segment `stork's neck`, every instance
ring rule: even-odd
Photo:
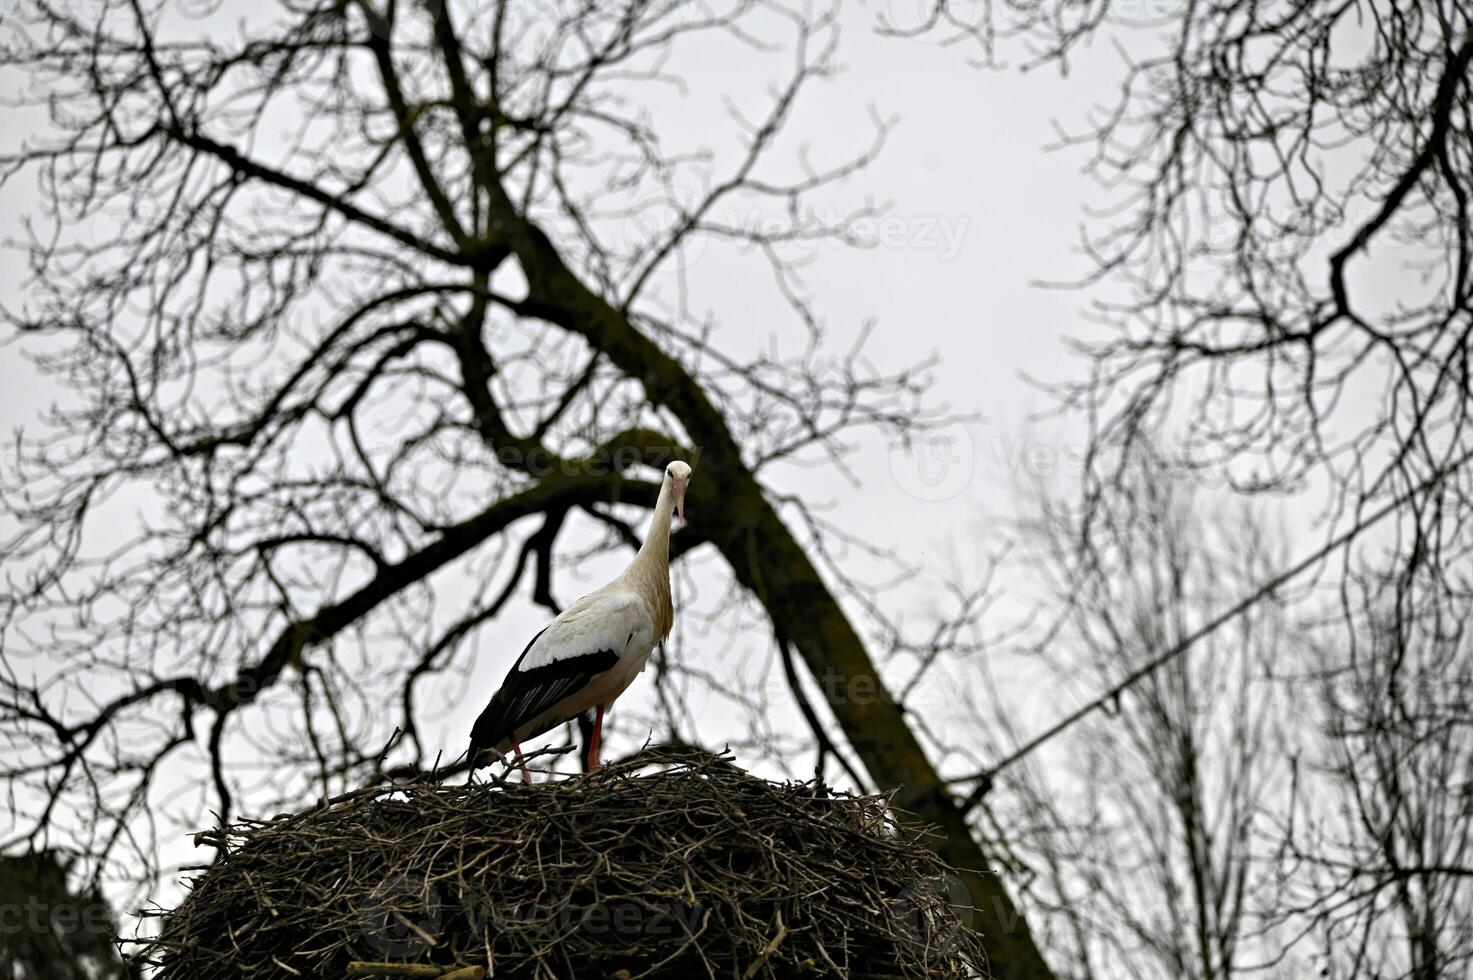
[[[658,569],[664,574],[668,574],[669,541],[674,505],[674,496],[672,484],[669,480],[663,480],[661,489],[647,533],[635,560],[634,565],[644,564]]]
[[[662,482],[662,487],[646,537],[634,560],[624,574],[623,579],[644,597],[652,615],[656,639],[663,639],[669,632],[673,623],[673,612],[669,576],[669,539],[674,500],[673,487],[668,480]]]

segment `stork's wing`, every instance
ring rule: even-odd
[[[650,615],[643,602],[631,592],[613,591],[596,593],[579,600],[533,638],[477,720],[471,732],[471,764],[481,749],[496,746],[519,728],[531,722],[613,666],[641,628]]]
[[[471,758],[473,763],[482,748],[495,747],[519,728],[532,721],[589,683],[596,675],[613,667],[618,662],[618,654],[611,651],[600,651],[528,670],[513,669],[476,721],[471,733]],[[529,738],[541,732],[531,732]]]

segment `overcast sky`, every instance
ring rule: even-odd
[[[1089,50],[1065,78],[1056,70],[981,69],[969,61],[976,51],[879,36],[872,28],[881,14],[902,25],[915,22],[917,0],[894,0],[887,4],[852,4],[843,11],[842,77],[809,90],[789,128],[792,155],[806,146],[818,161],[863,149],[871,137],[871,112],[897,121],[881,155],[867,170],[823,194],[838,214],[869,201],[886,207],[870,230],[878,243],[865,250],[818,244],[806,272],[811,295],[832,331],[832,349],[843,350],[868,322],[875,327],[868,354],[882,372],[936,354],[934,400],[973,420],[950,428],[944,440],[911,453],[875,438],[859,441],[851,463],[862,484],[857,490],[833,469],[791,470],[782,478],[854,535],[928,565],[935,577],[917,579],[891,600],[922,610],[939,580],[1005,545],[1020,468],[1073,474],[1082,445],[1078,420],[1028,421],[1052,403],[1024,378],[1077,379],[1084,367],[1062,343],[1096,329],[1079,315],[1089,296],[1076,291],[1039,289],[1034,281],[1075,279],[1088,269],[1077,247],[1086,205],[1107,202],[1083,171],[1084,151],[1044,152],[1057,136],[1056,123],[1077,127],[1092,104],[1111,93],[1119,58],[1106,44]],[[693,307],[714,311],[723,326],[718,341],[731,350],[776,341],[796,350],[800,340],[788,313],[752,283],[767,274],[761,257],[715,247],[693,257]],[[722,95],[761,91],[747,51],[713,45],[683,69],[693,77],[689,91],[669,94],[658,108],[669,147],[720,145],[729,129],[718,113]],[[0,350],[0,419],[5,431],[31,426],[57,393],[11,345]],[[510,662],[492,656],[476,670],[469,697],[445,720],[449,754]],[[8,234],[19,234],[16,217],[35,207],[35,183],[21,180],[0,191]],[[512,656],[545,614],[523,607],[496,624]],[[1052,692],[1018,702],[1017,724],[1026,729],[1041,724],[1061,708]],[[12,252],[0,263],[0,299],[14,305],[23,294],[23,270]],[[38,120],[16,117],[4,139],[10,145]],[[564,601],[580,590],[569,580],[558,584]],[[766,647],[766,636],[757,634],[749,645]]]
[[[946,575],[1003,546],[1019,468],[1073,471],[1082,442],[1073,419],[1028,425],[1031,413],[1050,407],[1050,399],[1024,380],[1077,378],[1083,365],[1064,349],[1063,338],[1094,329],[1078,315],[1088,296],[1075,291],[1040,289],[1033,282],[1076,278],[1088,269],[1076,248],[1085,205],[1104,201],[1082,169],[1083,151],[1044,152],[1061,124],[1075,128],[1114,76],[1119,57],[1107,47],[1076,60],[1067,79],[1055,67],[1030,72],[978,68],[971,60],[977,50],[882,37],[872,29],[881,15],[900,25],[914,24],[920,5],[913,0],[850,5],[842,13],[841,77],[808,88],[774,161],[807,155],[820,165],[864,149],[872,137],[874,113],[896,123],[876,163],[815,200],[841,214],[871,202],[883,211],[866,230],[876,243],[864,250],[817,243],[805,271],[811,296],[831,330],[831,349],[842,352],[867,322],[875,329],[867,350],[878,371],[888,371],[935,354],[933,401],[973,420],[949,427],[938,441],[909,452],[875,437],[859,443],[852,459],[860,490],[830,468],[786,472],[792,487],[850,531]],[[722,107],[725,98],[753,110],[788,59],[769,61],[770,77],[755,74],[753,53],[736,45],[703,44],[695,60],[670,66],[691,83],[652,106],[669,149],[726,147],[733,131]],[[789,314],[761,284],[769,276],[761,256],[715,247],[694,251],[689,271],[694,309],[713,312],[722,324],[718,341],[729,350],[775,343],[796,351],[802,338]],[[39,412],[58,394],[11,345],[0,352],[0,421],[7,431],[34,426]],[[16,235],[15,216],[35,209],[35,182],[19,180],[0,192],[9,232]],[[0,294],[11,305],[22,295],[22,269],[13,251],[4,257]],[[541,612],[525,609],[501,626],[508,634],[535,629]],[[923,605],[935,583],[921,579],[893,601]],[[41,120],[14,116],[8,143]],[[738,223],[766,220],[765,214],[730,213],[719,216]],[[481,683],[493,683],[505,665],[490,663]]]

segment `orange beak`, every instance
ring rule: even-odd
[[[682,525],[685,523],[684,504],[687,482],[686,480],[674,480],[673,487],[676,511],[680,518]]]

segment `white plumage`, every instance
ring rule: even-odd
[[[589,769],[596,769],[604,713],[643,669],[656,644],[667,636],[673,622],[668,566],[668,548],[672,511],[684,516],[684,494],[692,469],[679,460],[667,466],[647,538],[628,568],[611,583],[573,603],[532,639],[472,728],[469,760],[473,769],[483,761],[480,757],[488,748],[501,756],[510,748],[521,762],[520,744],[592,708],[597,714],[589,748]],[[523,762],[523,778],[529,778]]]

